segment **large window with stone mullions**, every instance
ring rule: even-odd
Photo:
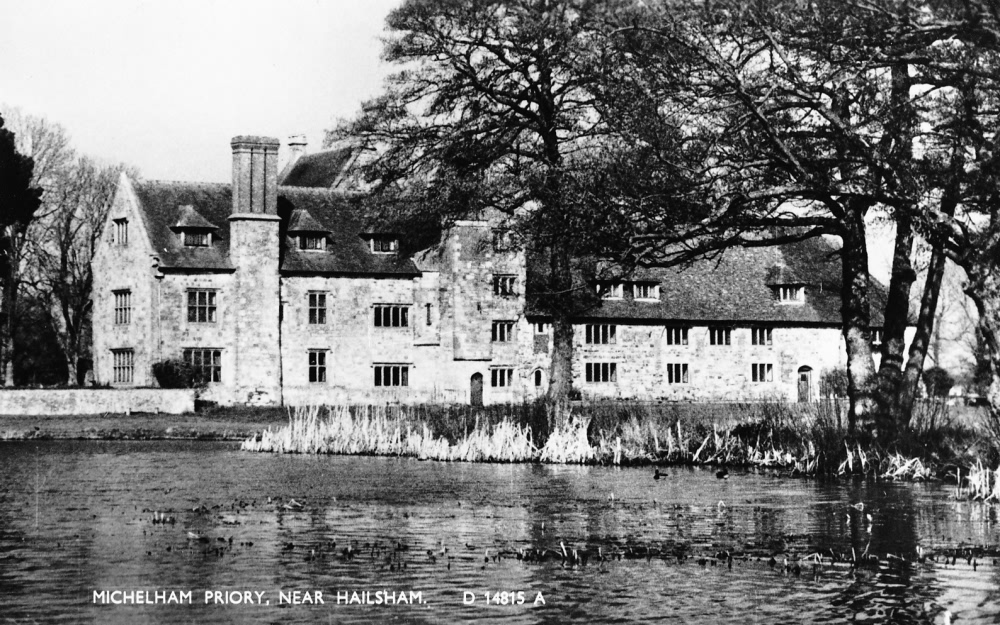
[[[201,383],[214,382],[221,382],[221,349],[207,348],[190,348],[184,350],[183,355],[184,361],[191,366],[196,376],[196,381]]]
[[[217,321],[216,291],[205,289],[191,289],[187,291],[187,322],[204,323],[213,323]]]
[[[374,312],[373,319],[375,327],[408,327],[408,313],[409,309],[407,306],[391,305],[377,305],[372,308]]]

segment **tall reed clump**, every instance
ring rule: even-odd
[[[915,434],[908,448],[886,450],[865,433],[849,436],[843,428],[843,406],[836,403],[792,404],[778,402],[695,404],[624,402],[598,402],[574,405],[568,417],[559,423],[541,402],[533,404],[483,407],[427,405],[408,406],[396,405],[307,407],[291,409],[287,426],[262,432],[244,443],[244,450],[286,453],[311,453],[406,456],[444,461],[577,463],[622,465],[635,464],[704,464],[772,468],[803,475],[828,474],[872,476],[891,480],[919,480],[932,478],[935,468],[925,459],[938,457],[940,433],[930,430]],[[977,472],[976,491],[981,499],[996,495],[996,479]],[[925,452],[913,456],[922,444]]]
[[[989,502],[1000,502],[1000,468],[993,470],[983,466],[981,462],[977,462],[975,466],[970,468],[968,475],[964,476],[965,482],[965,487],[962,486],[963,476],[960,472],[958,476],[959,488],[959,493],[963,494],[969,498]]]

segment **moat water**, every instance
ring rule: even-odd
[[[794,479],[773,474],[732,472],[729,479],[717,479],[713,469],[672,468],[657,481],[651,469],[536,465],[449,464],[390,458],[282,456],[241,452],[232,443],[32,441],[0,444],[0,623],[355,623],[388,622],[606,623],[671,622],[685,623],[1000,622],[1000,567],[992,556],[964,550],[968,545],[997,545],[997,507],[956,500],[949,485]],[[918,562],[918,547],[935,558]]]

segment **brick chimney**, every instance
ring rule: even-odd
[[[277,159],[279,143],[277,138],[254,136],[237,136],[232,139],[231,143],[233,158],[233,199],[232,214],[256,214],[277,215]]]

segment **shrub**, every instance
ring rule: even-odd
[[[927,390],[927,394],[932,397],[946,397],[954,384],[954,380],[950,374],[943,368],[936,366],[923,371],[923,379]]]
[[[159,387],[168,389],[185,388],[196,388],[205,385],[198,371],[188,363],[179,359],[169,359],[152,364],[152,371]]]

